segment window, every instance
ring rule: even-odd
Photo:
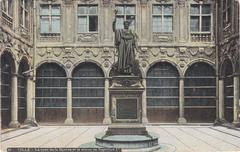
[[[116,8],[118,11],[116,18],[116,28],[119,29],[123,29],[124,27],[123,28],[123,23],[125,20],[130,21],[130,25],[129,28],[133,30],[135,29],[136,23],[136,9],[134,5],[116,5]]]
[[[231,0],[223,0],[223,26],[226,27],[227,25],[231,20]]]
[[[5,14],[7,14],[12,17],[13,15],[13,0],[3,0],[2,3],[1,8]]]
[[[52,33],[60,34],[60,6],[58,5],[48,5],[43,4],[45,5],[41,5],[40,12],[40,32],[41,34]]]
[[[153,32],[169,32],[169,33],[173,31],[173,6],[168,4],[166,5],[153,5],[152,12],[153,17],[152,18],[152,24]]]
[[[211,28],[211,14],[210,5],[208,4],[192,4],[190,10],[190,25],[191,31],[192,33],[197,32],[210,32]]]
[[[78,16],[78,33],[95,32],[99,31],[98,30],[98,7],[95,5],[79,5],[78,8],[77,12]]]
[[[29,12],[28,7],[29,9],[28,2],[30,1],[26,0],[21,0],[20,5],[20,19],[19,17],[20,21],[20,25],[25,28],[28,28],[29,24]]]

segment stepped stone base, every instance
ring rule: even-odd
[[[131,150],[144,149],[149,149],[146,151],[155,151],[161,148],[158,144],[158,137],[156,134],[150,133],[147,131],[145,126],[138,124],[140,125],[133,125],[127,124],[129,125],[111,125],[106,132],[100,133],[95,136],[96,142],[95,142],[97,146],[108,148],[119,148]]]

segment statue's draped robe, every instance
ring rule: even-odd
[[[115,42],[116,48],[118,52],[118,57],[117,68],[118,72],[122,73],[123,74],[130,74],[133,72],[133,68],[135,57],[135,50],[134,52],[135,46],[135,42],[136,38],[134,34],[131,30],[118,29],[116,30],[115,31]]]

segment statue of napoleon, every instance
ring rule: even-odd
[[[135,53],[137,49],[137,38],[138,38],[135,32],[132,31],[129,27],[131,23],[131,20],[125,20],[124,23],[124,29],[116,29],[116,15],[118,11],[116,9],[115,11],[115,18],[113,22],[113,31],[115,34],[115,45],[118,55],[118,60],[114,67],[115,74],[126,75],[137,75],[139,74],[137,70],[138,70],[138,64],[136,60],[135,59]]]

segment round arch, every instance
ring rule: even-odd
[[[94,60],[89,59],[87,60],[77,62],[74,64],[73,64],[72,68],[71,68],[69,73],[71,73],[68,75],[72,76],[74,69],[78,66],[84,63],[90,63],[94,64],[99,67],[102,71],[104,75],[105,78],[108,77],[107,73],[104,69],[103,65],[98,62]]]
[[[221,75],[224,81],[224,115],[225,119],[229,122],[232,122],[233,120],[233,98],[234,94],[233,89],[233,81],[234,69],[232,61],[228,58],[226,58],[222,64],[221,67]]]
[[[52,62],[47,62],[45,63],[40,65],[36,70],[36,88],[35,86],[36,92],[36,98],[35,96],[36,102],[36,120],[40,123],[64,123],[67,114],[67,77],[66,73],[63,67],[56,63]]]
[[[146,68],[146,76],[150,68],[154,65],[158,63],[162,63],[162,62],[171,64],[172,66],[176,68],[180,77],[182,77],[183,76],[182,71],[178,65],[179,64],[177,64],[174,62],[170,60],[166,59],[161,59],[157,60],[149,64]]]
[[[185,106],[185,118],[186,118],[188,122],[214,122],[216,118],[216,72],[214,67],[210,64],[206,62],[193,62],[188,68],[185,72],[184,86]]]
[[[177,68],[170,63],[168,62],[158,62],[154,64],[148,69],[146,79],[147,101],[147,114],[149,122],[172,122],[176,123],[177,120],[179,116],[179,72]]]
[[[102,123],[104,116],[104,103],[105,77],[104,73],[101,68],[96,64],[92,62],[83,62],[79,64],[72,70],[72,105],[73,111],[72,109],[73,118],[74,122],[83,123],[90,123],[88,122],[97,123]]]
[[[11,106],[12,98],[11,100],[12,85],[11,87],[12,81],[12,77],[16,72],[16,65],[12,52],[5,49],[1,54],[0,58],[1,64],[1,84],[0,82],[1,88],[1,124],[2,128],[7,128],[11,120]]]
[[[183,71],[183,76],[185,76],[187,71],[193,64],[198,63],[204,63],[209,64],[215,71],[216,69],[214,62],[204,59],[196,59],[192,61],[188,64],[187,65]]]
[[[35,68],[36,70],[40,67],[45,64],[51,63],[56,64],[59,66],[65,71],[66,77],[69,77],[69,73],[65,66],[65,65],[58,61],[53,59],[47,59],[49,60],[45,60],[40,62],[36,64]]]

